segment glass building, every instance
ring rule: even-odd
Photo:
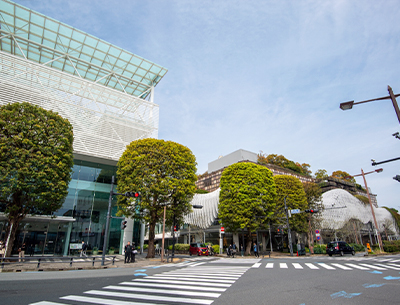
[[[74,134],[74,167],[68,194],[61,209],[49,216],[28,216],[20,225],[14,249],[25,242],[29,251],[38,254],[73,254],[83,239],[87,242],[90,250],[102,249],[104,240],[105,227],[112,176],[116,176],[116,168],[118,160],[129,143],[140,138],[158,137],[159,107],[153,100],[155,87],[167,72],[165,68],[132,53],[49,17],[7,0],[0,0],[0,105],[25,101],[56,112],[68,119],[73,126]],[[121,218],[112,217],[108,239],[109,249],[119,252],[126,241],[133,241],[138,244],[140,235],[143,243],[143,233],[139,232],[143,227],[129,219],[126,230],[121,231]],[[4,240],[4,232],[7,220],[0,207],[0,238]],[[112,216],[117,212],[116,198],[112,200]]]

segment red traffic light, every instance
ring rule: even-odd
[[[138,198],[140,197],[140,193],[138,192],[125,192],[125,197],[131,197]]]
[[[306,209],[305,212],[308,213],[316,213],[320,211],[317,209]]]

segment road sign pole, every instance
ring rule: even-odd
[[[288,229],[288,237],[290,253],[290,256],[293,256],[293,250],[292,243],[291,232],[289,222],[288,211],[286,203],[286,200],[287,196],[285,196],[284,199],[285,210],[287,223]]]

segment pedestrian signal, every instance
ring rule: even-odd
[[[121,230],[124,230],[126,227],[127,221],[122,221],[121,224]]]

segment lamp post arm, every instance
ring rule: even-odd
[[[396,98],[397,94],[396,96],[394,95],[391,87],[389,85],[388,88],[389,94],[391,99],[397,116],[399,122],[400,124],[400,112],[399,107],[397,103]]]
[[[396,158],[395,158],[379,162],[375,162],[375,160],[372,164],[372,166],[375,166],[381,164],[390,162],[398,160],[400,160],[400,157]]]

